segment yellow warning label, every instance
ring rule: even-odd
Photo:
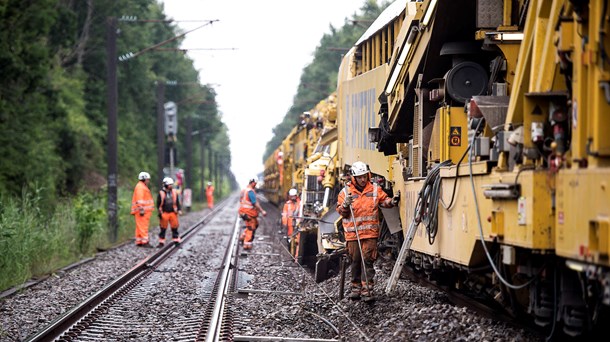
[[[450,127],[450,134],[449,138],[450,146],[461,146],[461,127],[459,126],[454,126]]]

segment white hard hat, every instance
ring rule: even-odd
[[[353,163],[351,169],[352,176],[359,176],[367,174],[369,172],[366,164],[360,161],[357,161]]]
[[[212,185],[212,182],[207,182],[207,185]]]
[[[140,180],[144,180],[149,179],[151,178],[149,173],[147,172],[140,172],[138,178]]]
[[[166,177],[163,179],[163,183],[166,187],[168,185],[172,185],[174,184],[174,180],[170,177]]]
[[[297,190],[293,188],[294,189],[290,189],[288,194],[290,195],[288,196],[296,196],[297,194]]]

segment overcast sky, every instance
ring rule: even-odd
[[[303,1],[285,0],[158,0],[164,4],[166,15],[175,20],[219,20],[211,24],[187,34],[182,48],[219,50],[193,50],[187,53],[194,60],[203,84],[216,84],[217,100],[231,139],[232,168],[240,187],[244,187],[248,179],[263,171],[262,157],[267,143],[272,138],[272,129],[279,124],[292,105],[303,68],[313,61],[313,54],[323,35],[330,32],[330,24],[339,29],[347,18],[351,18],[354,13],[358,13],[366,0],[307,0]],[[187,32],[203,24],[199,22],[181,22],[177,24]]]

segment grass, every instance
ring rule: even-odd
[[[97,251],[106,249],[133,239],[135,232],[135,220],[130,213],[132,189],[118,188],[118,228],[116,241],[111,241],[106,212],[107,196],[105,190],[97,193],[84,192],[73,198],[57,199],[52,208],[47,208],[41,203],[40,190],[29,192],[24,191],[20,197],[0,196],[0,292],[30,279],[49,274],[59,269],[89,256],[93,256]],[[194,202],[190,211],[198,211],[207,208],[207,203]],[[159,225],[157,215],[153,215],[150,222],[151,231]]]
[[[106,212],[106,193],[82,193],[73,198],[56,199],[52,208],[47,208],[41,203],[40,190],[29,192],[24,191],[20,197],[0,196],[0,291],[25,282],[30,279],[51,273],[82,258],[94,255],[100,249],[105,249],[133,238],[135,224],[130,212],[132,190],[119,189],[118,203],[119,228],[117,234],[117,241],[110,241]],[[151,225],[159,224],[151,219]]]

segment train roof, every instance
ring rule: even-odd
[[[406,8],[407,0],[396,0],[385,9],[377,18],[359,39],[355,45],[358,45],[373,35],[373,34],[381,29],[391,22],[403,12]]]

